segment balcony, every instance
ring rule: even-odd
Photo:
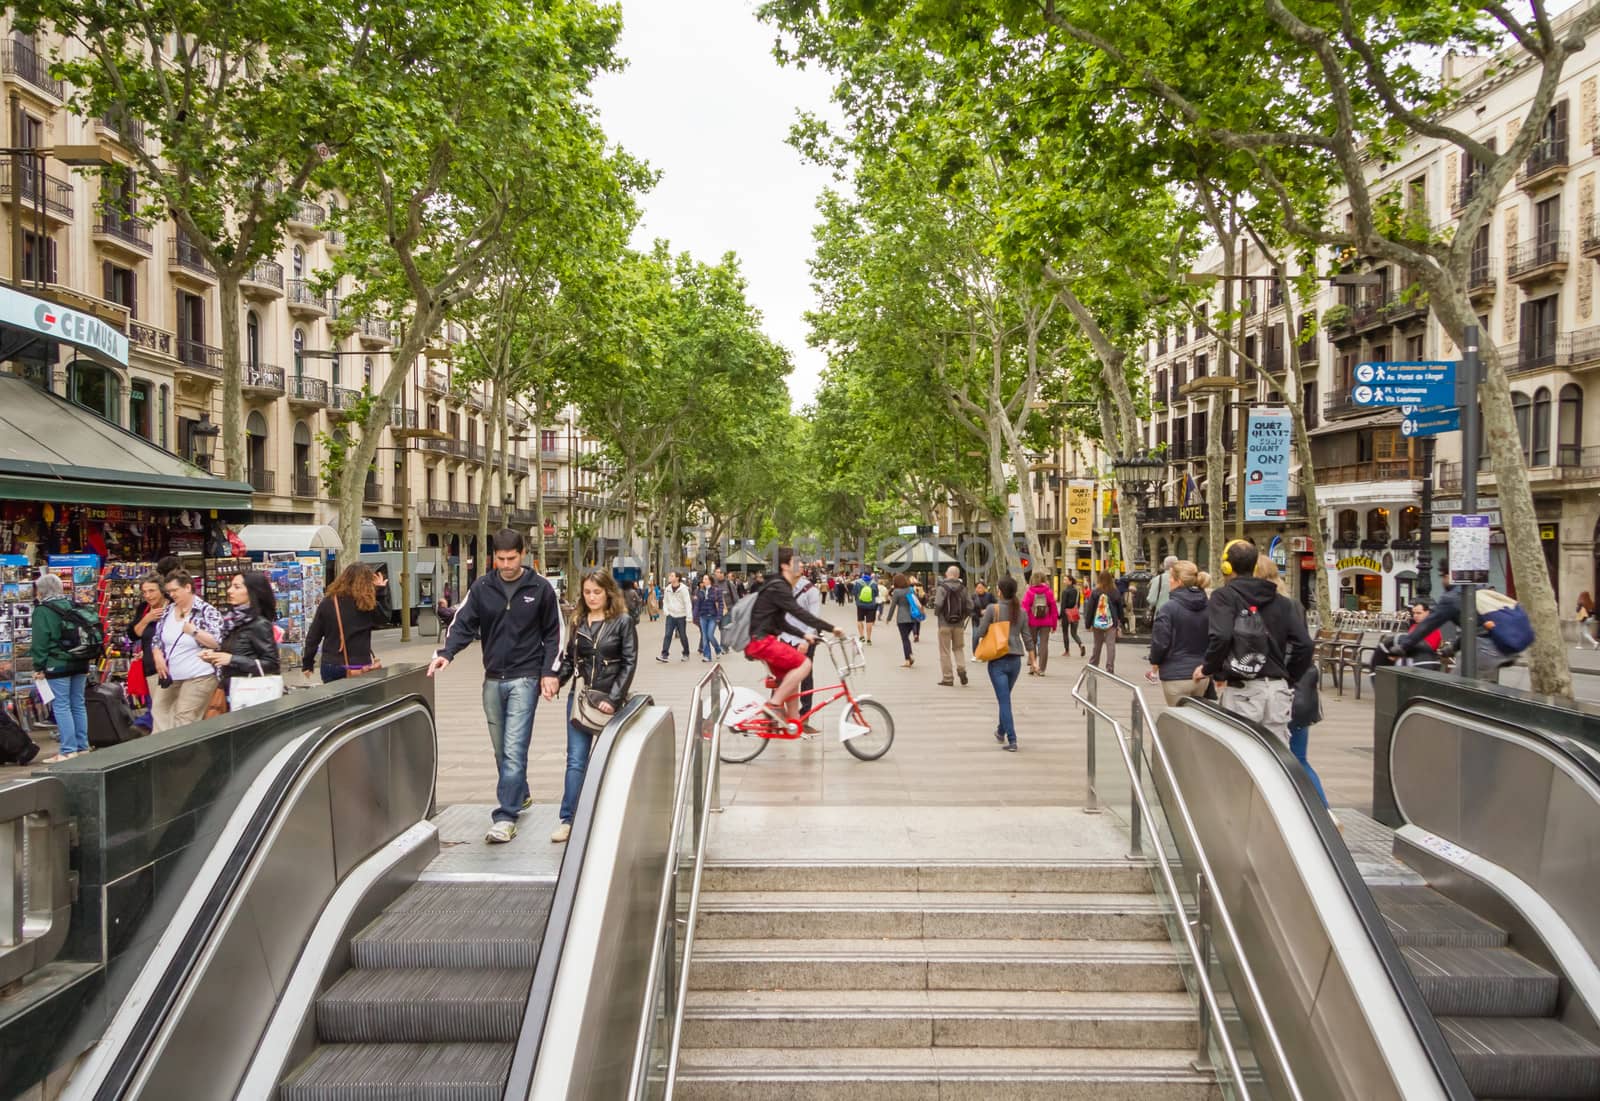
[[[1389,320],[1382,304],[1376,300],[1368,300],[1360,303],[1353,308],[1351,315],[1351,332],[1360,333],[1388,325]]]
[[[1585,257],[1593,259],[1600,259],[1600,215],[1591,215],[1584,227],[1581,238],[1581,252]]]
[[[26,156],[21,159],[20,169],[21,187],[20,203],[30,211],[40,210],[48,222],[57,225],[69,223],[74,215],[74,187],[69,181],[45,171],[43,156]],[[19,200],[13,178],[20,166],[11,157],[0,158],[0,201],[16,204]]]
[[[280,298],[284,293],[284,270],[282,264],[269,260],[263,260],[256,263],[240,277],[240,292],[247,297],[265,300]]]
[[[447,396],[450,392],[448,379],[444,372],[428,369],[424,374],[420,384],[421,389],[425,392],[441,396]]]
[[[1481,171],[1472,174],[1455,185],[1452,192],[1452,213],[1459,214],[1484,187],[1485,179],[1485,174]]]
[[[544,509],[557,509],[569,506],[572,502],[567,494],[548,492],[541,495],[541,501]]]
[[[467,408],[475,412],[482,412],[485,406],[484,400],[481,394],[477,390],[473,389],[467,391],[462,399]]]
[[[1497,258],[1487,255],[1475,254],[1472,258],[1468,274],[1467,287],[1469,299],[1476,302],[1493,296],[1497,288],[1497,279],[1498,265]]]
[[[487,462],[487,450],[485,445],[473,442],[469,442],[466,446],[466,457],[472,461],[481,464]]]
[[[383,347],[393,343],[392,333],[393,329],[392,323],[387,319],[363,318],[356,322],[356,332],[363,345],[371,347]]]
[[[447,520],[475,520],[479,513],[479,507],[476,503],[458,502],[435,499],[430,499],[423,505],[423,516],[428,519]]]
[[[287,393],[289,401],[293,404],[316,408],[326,407],[329,402],[329,385],[326,381],[295,374],[287,380]]]
[[[1563,136],[1542,139],[1533,146],[1518,175],[1518,184],[1523,190],[1532,191],[1543,187],[1559,185],[1566,176],[1569,162],[1567,137]]]
[[[177,358],[177,337],[173,333],[136,321],[130,321],[128,327],[128,337],[132,349],[167,358]]]
[[[214,284],[216,277],[215,272],[198,246],[180,234],[168,238],[167,266],[170,274],[184,282],[202,287]]]
[[[145,130],[143,121],[118,116],[109,111],[95,120],[96,129],[99,133],[112,138],[128,149],[142,149],[144,145]]]
[[[396,403],[391,409],[390,424],[394,428],[415,429],[418,425],[417,411],[413,409],[407,409]]]
[[[247,473],[247,480],[256,494],[275,494],[275,472],[270,470],[250,469]]]
[[[64,100],[65,81],[53,78],[50,74],[48,61],[41,57],[31,44],[14,38],[6,43],[3,56],[5,76],[19,80],[48,95],[59,102]]]
[[[285,391],[285,373],[283,368],[259,364],[244,364],[241,373],[241,388],[247,396],[274,398],[282,396]]]
[[[323,228],[327,215],[326,209],[315,203],[299,200],[294,205],[286,220],[286,226],[292,233],[312,239],[322,236]]]
[[[148,222],[105,209],[93,227],[93,237],[96,243],[108,250],[136,260],[147,258],[152,253],[152,245]]]
[[[1175,405],[1185,400],[1185,396],[1181,393],[1182,384],[1172,384],[1168,390],[1168,401],[1169,405]]]
[[[1556,462],[1549,470],[1549,479],[1565,483],[1578,482],[1591,482],[1600,480],[1600,446],[1581,447],[1574,445],[1556,447]]]
[[[177,356],[180,366],[178,370],[179,374],[187,373],[204,379],[209,382],[220,378],[222,374],[222,349],[195,340],[185,339],[176,340]]]
[[[462,441],[454,439],[423,439],[420,444],[424,451],[456,458],[463,458],[466,454],[466,444]]]
[[[1397,324],[1427,317],[1428,308],[1427,296],[1420,289],[1411,290],[1397,292],[1390,296],[1384,307],[1384,311],[1390,323]]]
[[[1352,389],[1346,388],[1337,388],[1329,392],[1324,400],[1323,413],[1329,419],[1337,419],[1372,411],[1367,407],[1354,404]]]
[[[1576,371],[1600,365],[1600,327],[1590,327],[1559,337],[1557,341],[1557,362],[1570,370]]]
[[[351,416],[364,395],[363,391],[343,386],[333,386],[331,390],[331,409],[345,417]]]
[[[1557,342],[1546,347],[1518,345],[1503,346],[1498,349],[1503,369],[1508,376],[1526,375],[1556,366],[1561,342],[1559,337]]]
[[[1316,471],[1317,484],[1322,485],[1414,480],[1422,478],[1424,464],[1418,459],[1398,457],[1336,466],[1317,466]]]
[[[368,481],[364,484],[363,495],[363,502],[372,504],[381,503],[383,497],[381,484],[375,481]]]
[[[317,498],[317,479],[309,473],[297,473],[293,476],[292,483],[293,497],[312,499]]]
[[[566,462],[570,456],[569,448],[563,444],[551,446],[540,446],[540,457],[542,462]]]
[[[1521,242],[1512,250],[1507,262],[1507,276],[1511,281],[1524,284],[1559,276],[1565,273],[1569,261],[1570,247],[1570,234],[1562,232]]]
[[[1156,339],[1155,354],[1157,357],[1164,356],[1169,352],[1169,342],[1167,334],[1164,333]]]
[[[308,280],[291,278],[287,285],[287,303],[290,313],[306,317],[326,317],[330,311],[325,297],[314,292]]]
[[[407,505],[406,494],[406,486],[402,484],[395,484],[392,488],[391,499],[391,503],[396,506],[403,507]]]

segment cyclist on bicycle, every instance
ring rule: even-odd
[[[759,590],[751,615],[751,641],[743,652],[748,659],[763,661],[778,683],[767,707],[786,721],[798,718],[800,704],[798,689],[810,672],[812,663],[802,651],[782,640],[781,636],[790,629],[789,618],[807,626],[843,637],[843,631],[804,609],[793,594],[799,571],[792,548],[780,548],[778,552],[780,575],[767,581]],[[777,708],[781,700],[782,712]],[[815,636],[806,636],[813,642]]]

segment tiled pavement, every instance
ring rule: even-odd
[[[753,763],[723,768],[722,796],[728,806],[1077,806],[1085,799],[1085,718],[1070,699],[1073,683],[1085,663],[1081,657],[1062,658],[1057,638],[1045,678],[1019,677],[1014,698],[1021,750],[1015,754],[1001,752],[991,736],[996,705],[984,666],[969,659],[969,686],[940,687],[936,635],[930,628],[914,649],[915,667],[902,669],[898,636],[880,631],[856,687],[887,704],[896,719],[896,740],[890,752],[878,762],[857,762],[831,732],[803,742],[773,743]],[[494,772],[480,701],[481,668],[474,645],[443,674],[435,691],[440,727],[439,803],[493,803]],[[1324,701],[1325,721],[1312,729],[1311,756],[1335,805],[1371,809],[1371,695],[1358,702],[1349,691],[1342,700],[1330,688]],[[656,663],[664,624],[645,621],[640,626],[642,661],[634,687],[686,717],[693,685],[710,668],[693,652],[688,662]],[[565,759],[563,700],[539,705],[530,753],[529,783],[536,803],[559,802]],[[429,639],[401,646],[396,633],[377,646],[386,664],[425,660],[435,644]],[[759,687],[762,668],[736,656],[723,662],[729,676],[736,683]],[[1126,644],[1119,648],[1118,669],[1136,679],[1144,674],[1143,645]],[[1102,700],[1110,711],[1126,713],[1130,701]],[[818,717],[830,732],[838,703]],[[835,683],[825,658],[819,686]],[[1159,710],[1160,691],[1151,685],[1146,696]],[[1120,767],[1102,757],[1100,768]]]

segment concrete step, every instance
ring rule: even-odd
[[[889,992],[784,990],[744,992],[691,992],[685,1011],[683,1045],[696,1048],[783,1047],[795,1048],[902,1047],[1028,1048],[1155,1048],[1192,1049],[1199,1039],[1196,1012],[1188,996],[1181,993],[1118,993],[943,991],[893,991]]]
[[[1216,1101],[1219,1096],[1212,1074],[1194,1071],[1189,1052],[1115,1049],[985,1048],[929,1048],[733,1049],[682,1051],[674,1101],[1047,1101]]]
[[[839,939],[730,939],[697,941],[690,982],[695,990],[1039,990],[1157,992],[1183,990],[1175,952],[1169,941],[934,939],[863,940]]]
[[[1436,1016],[1479,1017],[1545,1017],[1554,1014],[1560,983],[1560,978],[1508,948],[1405,947],[1400,950],[1416,978],[1427,1005]]]
[[[704,870],[703,891],[912,891],[959,892],[1120,892],[1150,894],[1153,890],[1147,866],[1135,861],[1116,859],[1038,862],[1020,861],[928,861],[876,862],[799,860],[754,862],[732,861],[709,862]]]
[[[317,1036],[323,1043],[379,1043],[514,1042],[525,1010],[533,971],[477,969],[450,971],[428,969],[356,970],[346,972],[316,1003]]]
[[[696,936],[702,938],[979,938],[990,937],[1060,939],[1163,940],[1168,936],[1165,920],[1153,894],[1080,892],[810,891],[709,892],[702,896]]]
[[[1600,1048],[1554,1019],[1478,1018],[1442,1018],[1438,1022],[1475,1096],[1508,1099],[1591,1099],[1600,1095]]]

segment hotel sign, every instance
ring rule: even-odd
[[[128,364],[128,337],[103,320],[87,313],[15,291],[9,288],[0,287],[0,323],[31,332],[79,348],[99,360],[125,368]]]

